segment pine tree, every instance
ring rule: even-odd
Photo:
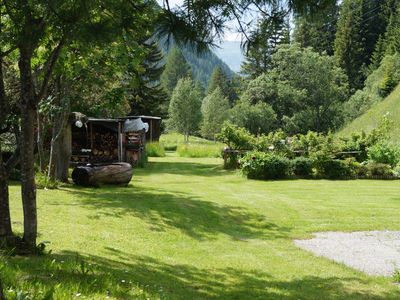
[[[272,17],[270,16],[263,18],[259,23],[257,29],[250,34],[250,41],[245,46],[246,49],[245,60],[242,65],[241,69],[241,73],[248,76],[253,79],[268,71],[272,68],[272,56],[276,51],[278,46],[281,44],[289,43],[290,39],[290,35],[289,24],[284,11],[275,7],[272,12]]]
[[[332,1],[334,2],[312,15],[296,14],[295,19],[295,28],[293,36],[295,42],[299,43],[303,47],[311,47],[316,51],[320,53],[326,52],[329,56],[334,54],[334,44],[337,27],[337,23],[339,15],[339,7],[336,1]]]
[[[229,99],[230,102],[232,103],[236,97],[236,94],[232,86],[230,81],[225,74],[220,66],[215,67],[214,69],[210,79],[207,91],[207,94],[211,94],[215,89],[220,88],[222,94]]]
[[[345,71],[349,78],[350,87],[354,90],[361,88],[366,77],[366,70],[371,63],[373,54],[380,38],[385,31],[388,20],[388,3],[394,0],[386,1],[364,0],[344,0],[340,12],[335,43],[335,55],[339,64]]]
[[[181,51],[178,47],[174,47],[170,51],[166,61],[165,69],[161,76],[161,83],[162,85],[169,95],[171,95],[179,80],[179,79],[184,78],[191,75],[191,69]]]
[[[179,80],[173,92],[169,106],[169,115],[168,126],[170,130],[174,130],[184,135],[185,142],[189,142],[189,136],[198,130],[201,119],[201,95],[199,90],[190,78],[184,78]]]
[[[143,45],[147,50],[147,54],[141,68],[136,68],[143,71],[139,73],[140,72],[136,71],[136,78],[138,82],[133,90],[131,94],[132,99],[131,102],[131,114],[136,115],[142,114],[147,115],[158,115],[162,117],[166,117],[168,106],[168,96],[160,82],[160,77],[164,70],[164,65],[161,63],[163,59],[163,55],[156,42],[151,42],[153,43]]]
[[[400,51],[400,1],[396,0],[387,0],[386,7],[385,5],[386,12],[385,16],[388,20],[388,24],[386,28],[386,32],[382,35],[380,37],[375,47],[375,51],[373,57],[373,64],[372,69],[376,69],[380,64],[382,60],[385,55],[392,55]]]
[[[230,108],[229,101],[223,94],[220,88],[218,86],[212,93],[208,95],[203,99],[202,106],[202,112],[203,118],[201,126],[201,132],[202,136],[211,139],[215,139],[215,135],[220,132],[224,121],[228,119],[229,111]]]

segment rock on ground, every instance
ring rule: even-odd
[[[400,269],[400,231],[365,231],[361,232],[343,233],[345,232],[323,232],[315,234],[315,238],[307,240],[295,240],[295,244],[301,248],[310,251],[318,256],[325,257],[371,275],[392,276],[397,269]]]

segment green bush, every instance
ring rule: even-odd
[[[389,177],[394,175],[390,165],[380,163],[372,162],[367,165],[368,169],[368,175],[371,176],[376,176]]]
[[[225,143],[230,148],[236,150],[254,150],[256,142],[256,138],[249,133],[246,129],[239,127],[228,122],[225,122],[222,128],[221,133],[216,135],[216,138],[223,143]]]
[[[303,157],[297,157],[291,161],[291,168],[294,175],[302,177],[308,177],[312,176],[313,172],[313,160],[309,158]]]
[[[244,175],[251,179],[280,179],[284,178],[288,176],[290,172],[290,160],[284,157],[274,154],[253,151],[248,153],[241,159],[240,164]]]
[[[202,158],[205,157],[220,157],[221,155],[222,150],[220,145],[216,144],[215,145],[209,144],[182,144],[177,147],[177,152],[180,157]]]
[[[151,143],[147,143],[146,146],[146,153],[148,157],[165,157],[165,149],[163,145],[161,143],[157,142],[153,142]]]
[[[352,169],[350,165],[345,161],[334,159],[325,159],[321,160],[317,160],[315,164],[316,169],[318,175],[324,178],[333,179],[345,179],[354,176],[353,170]]]
[[[374,162],[376,163],[387,164],[393,167],[396,166],[399,161],[400,157],[400,152],[398,148],[398,147],[389,144],[385,142],[380,142],[368,148],[368,158]]]

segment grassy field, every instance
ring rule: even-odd
[[[208,140],[198,137],[190,136],[189,143],[185,144],[183,135],[176,133],[169,133],[167,134],[163,134],[160,139],[160,144],[164,146],[167,151],[173,150],[177,152],[178,156],[183,157],[201,158],[204,157],[221,157],[221,152],[225,146],[225,145],[221,143]]]
[[[11,299],[17,299],[17,293],[30,295],[32,299],[231,299],[400,299],[400,288],[395,285],[392,278],[372,277],[299,249],[293,243],[293,239],[311,237],[315,231],[400,230],[400,181],[379,181],[367,180],[345,181],[305,180],[275,181],[249,181],[233,171],[221,170],[221,159],[209,158],[200,159],[175,157],[170,154],[163,158],[152,158],[146,169],[137,170],[131,184],[126,188],[118,187],[88,188],[66,187],[54,191],[38,190],[39,241],[49,241],[48,247],[53,253],[37,258],[1,258],[0,271]],[[12,210],[15,229],[21,230],[21,205],[19,187],[14,184],[11,188]]]
[[[363,130],[368,132],[375,128],[384,115],[388,114],[387,115],[389,119],[393,120],[394,124],[390,132],[390,141],[395,142],[400,142],[400,84],[390,95],[381,102],[376,104],[364,114],[359,117],[352,122],[344,128],[337,134],[340,136],[349,136],[353,133],[361,132]]]

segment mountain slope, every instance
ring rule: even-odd
[[[359,132],[363,131],[368,132],[375,128],[382,117],[387,114],[388,118],[394,121],[393,127],[390,132],[390,140],[394,142],[400,142],[400,83],[393,92],[382,101],[376,104],[372,107],[365,113],[350,123],[345,127],[337,134],[340,136],[348,136],[355,132]]]
[[[199,54],[188,46],[182,46],[180,48],[185,58],[191,67],[193,73],[193,77],[201,82],[204,88],[207,88],[209,80],[213,71],[215,67],[220,66],[226,75],[230,78],[234,75],[234,72],[230,69],[228,65],[221,60],[217,55],[210,50]],[[170,49],[174,48],[174,43],[170,41],[169,45],[164,44],[166,43],[161,43],[160,47],[164,54],[165,58],[168,54]]]
[[[241,47],[241,43],[237,41],[225,41],[221,43],[219,48],[214,49],[213,52],[227,64],[233,71],[238,72],[240,71],[241,65],[244,59],[244,58]]]

